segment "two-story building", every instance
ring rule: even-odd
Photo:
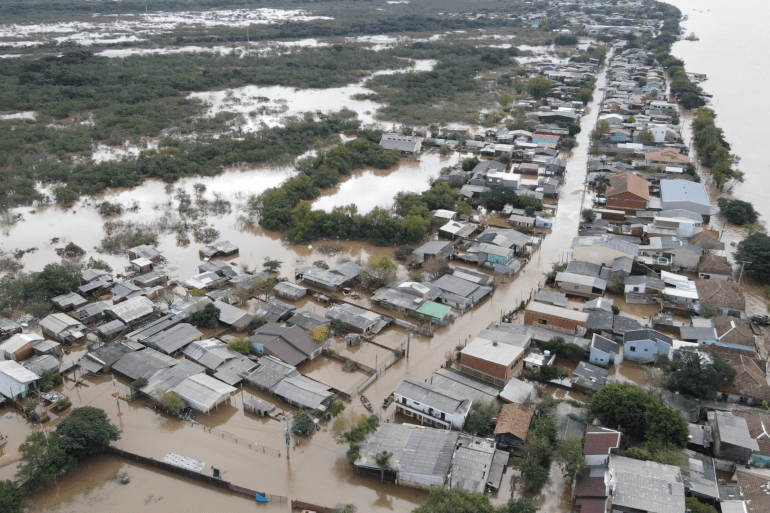
[[[422,424],[444,429],[462,430],[473,400],[460,397],[454,393],[444,388],[410,378],[401,383],[394,393],[394,403],[396,407],[396,411],[410,417],[414,418]]]

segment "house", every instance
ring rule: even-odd
[[[345,328],[350,331],[367,335],[374,335],[380,332],[383,328],[389,324],[392,320],[374,312],[345,303],[341,303],[334,306],[324,314],[326,317],[332,320],[332,325],[336,322],[344,324]]]
[[[308,289],[299,285],[287,281],[283,281],[275,285],[273,289],[277,297],[278,296],[293,301],[299,300],[307,294]]]
[[[763,401],[770,403],[770,387],[767,382],[766,363],[751,356],[740,354],[723,353],[720,346],[710,346],[711,350],[716,352],[721,357],[736,371],[736,375],[731,384],[723,386],[722,390],[724,399],[731,402],[743,402],[750,405],[761,405]]]
[[[488,228],[481,233],[476,239],[479,243],[484,243],[508,249],[513,249],[517,252],[521,252],[531,241],[531,237],[513,229]]]
[[[492,244],[482,243],[478,245],[478,264],[490,268],[497,268],[497,266],[507,267],[514,259],[515,254],[515,250],[494,245]]]
[[[582,310],[585,312],[590,312],[597,311],[608,312],[613,313],[614,300],[610,298],[606,298],[600,297],[589,301],[584,304]]]
[[[499,399],[505,403],[513,403],[524,404],[531,399],[535,397],[535,389],[534,385],[516,378],[510,378],[508,382],[499,394]]]
[[[37,355],[23,362],[22,366],[36,375],[41,376],[45,373],[59,373],[61,367],[61,363],[59,359],[51,355]]]
[[[253,317],[248,312],[222,301],[217,300],[213,302],[213,305],[220,310],[219,318],[219,322],[231,327],[235,332],[244,332]]]
[[[587,313],[536,302],[530,302],[525,309],[524,324],[535,326],[546,327],[552,330],[569,334],[581,334],[585,332],[586,325],[588,318]]]
[[[271,388],[270,393],[276,396],[288,404],[305,410],[314,415],[321,416],[326,414],[329,405],[335,395],[329,387],[300,374],[296,374],[283,378]]]
[[[734,317],[721,315],[714,318],[714,326],[716,330],[717,339],[721,342],[740,346],[745,346],[754,349],[756,348],[756,339],[751,325],[751,321],[747,319],[738,319]]]
[[[555,283],[563,292],[569,296],[589,297],[590,298],[604,295],[605,290],[607,286],[607,281],[598,277],[588,276],[580,274],[565,272],[558,272],[555,278]]]
[[[570,381],[571,388],[582,393],[591,394],[600,390],[606,383],[609,377],[608,370],[589,363],[580,361],[572,374]]]
[[[131,267],[135,273],[139,273],[140,274],[144,273],[148,273],[152,271],[154,266],[152,260],[145,258],[138,258],[130,261]]]
[[[128,257],[129,261],[135,260],[141,258],[145,258],[154,261],[154,262],[160,260],[161,256],[160,252],[156,250],[154,246],[145,244],[133,247],[128,250]]]
[[[644,246],[639,247],[641,254],[648,257],[652,257],[651,263],[654,265],[662,261],[657,257],[665,257],[672,266],[694,271],[697,269],[698,263],[703,253],[703,249],[685,242],[673,236],[665,236],[663,237],[652,237],[649,244]]]
[[[589,362],[592,364],[603,367],[607,367],[615,361],[615,356],[619,354],[620,350],[619,345],[615,342],[600,335],[594,334],[591,341],[589,358]]]
[[[38,386],[39,376],[16,362],[11,360],[0,361],[0,394],[6,398],[15,400],[22,399],[28,396],[29,392],[36,390]]]
[[[722,513],[750,513],[770,510],[770,496],[768,496],[767,491],[770,486],[770,477],[745,469],[736,469],[736,473],[739,492],[733,500],[727,500],[719,503]]]
[[[285,363],[274,357],[270,356],[260,357],[255,368],[247,372],[244,372],[240,375],[246,380],[248,384],[257,389],[262,391],[269,392],[282,380],[288,377],[299,375],[299,373],[295,367]]]
[[[197,374],[183,378],[181,382],[168,390],[174,392],[188,404],[191,408],[204,413],[209,413],[211,409],[216,407],[227,399],[232,393],[236,391],[236,388],[224,383],[213,377],[203,374]]]
[[[80,295],[74,292],[70,292],[70,293],[54,297],[50,300],[52,304],[63,312],[67,312],[79,308],[88,303],[88,301]]]
[[[0,340],[14,334],[19,333],[23,330],[20,324],[16,322],[9,319],[0,317]]]
[[[706,229],[702,229],[700,232],[696,233],[688,238],[688,242],[693,245],[697,246],[704,250],[724,250],[725,246],[723,242],[720,242],[720,237],[718,232]]]
[[[612,498],[612,511],[623,511],[639,513],[669,513],[685,511],[685,491],[681,471],[679,467],[648,461],[643,461],[624,457],[612,454],[609,459],[607,472],[605,478],[607,488]]]
[[[663,298],[665,302],[680,305],[684,305],[693,310],[698,301],[699,293],[696,284],[693,280],[689,280],[687,277],[667,272],[668,271],[661,271],[661,278],[666,285]]]
[[[733,269],[726,257],[718,256],[712,253],[707,253],[702,255],[698,263],[698,278],[706,279],[731,280],[733,275]]]
[[[742,289],[738,283],[719,280],[705,279],[707,280],[697,280],[696,284],[699,300],[701,307],[708,306],[716,308],[721,314],[739,318],[743,316],[745,309],[745,300]]]
[[[443,292],[436,288],[432,289],[423,283],[407,282],[400,285],[399,289],[381,288],[374,293],[371,299],[382,307],[402,313],[418,319],[428,318],[439,323],[446,323],[451,317],[451,307],[425,299],[437,292],[434,297],[438,297]],[[408,288],[413,292],[404,292]],[[421,295],[418,291],[422,291]]]
[[[132,380],[136,380],[150,375],[161,369],[175,365],[179,362],[174,358],[150,348],[146,348],[141,350],[126,353],[118,360],[112,364],[112,370],[121,374]]]
[[[139,296],[109,307],[104,310],[104,314],[109,318],[119,320],[125,324],[130,325],[140,321],[155,313],[156,306],[147,298],[143,296]]]
[[[447,477],[449,488],[460,488],[468,492],[480,494],[485,493],[487,489],[498,490],[502,481],[502,477],[509,458],[508,453],[496,449],[494,440],[482,439],[465,434],[461,434],[456,444],[449,473]]]
[[[139,391],[143,394],[157,401],[161,401],[164,395],[169,392],[187,378],[196,375],[205,373],[205,369],[201,366],[193,362],[186,360],[180,360],[176,365],[158,370],[147,378],[148,383]]]
[[[674,165],[684,165],[688,164],[692,161],[688,156],[680,154],[676,149],[670,148],[665,148],[659,151],[646,153],[644,154],[645,160],[651,164],[655,164],[667,166]]]
[[[479,335],[469,342],[460,352],[460,369],[470,375],[499,386],[504,386],[510,378],[516,376],[521,372],[525,351],[531,340],[531,336],[510,334],[493,330],[482,330]]]
[[[180,323],[156,333],[144,339],[141,343],[147,346],[169,355],[173,354],[192,342],[201,339],[202,333],[192,325],[187,323]]]
[[[77,362],[83,372],[100,373],[109,372],[114,364],[127,354],[134,351],[131,347],[120,342],[110,342],[90,351],[82,358]]]
[[[169,279],[168,275],[164,272],[159,270],[155,270],[133,277],[133,284],[141,288],[147,288],[166,285]]]
[[[323,344],[315,340],[306,332],[299,327],[270,322],[256,329],[255,333],[248,339],[253,350],[261,354],[270,354],[294,367],[305,360],[312,360],[321,355]]]
[[[715,457],[743,463],[747,463],[751,458],[751,454],[760,450],[757,441],[751,437],[746,419],[727,411],[709,411],[708,416],[709,423],[714,439],[714,453]]]
[[[494,433],[498,449],[509,451],[514,451],[523,447],[526,442],[531,422],[534,415],[534,412],[520,404],[514,403],[510,403],[502,406],[498,418]]]
[[[385,473],[389,482],[396,482],[402,485],[425,489],[435,486],[444,487],[451,467],[454,450],[460,435],[458,431],[427,428],[406,424],[383,423],[361,444],[360,455],[354,464],[358,473],[369,474],[380,479],[381,469],[375,461],[375,455],[385,451],[392,454],[390,461],[391,469]]]
[[[450,221],[439,228],[439,236],[453,240],[458,239],[464,239],[469,237],[476,231],[476,226],[474,225],[462,223],[455,221]]]
[[[198,272],[202,274],[209,273],[213,273],[223,278],[233,278],[239,275],[228,262],[216,260],[207,260],[198,265]],[[264,279],[257,275],[245,275],[252,283],[258,279]]]
[[[650,304],[659,302],[665,289],[665,283],[661,279],[650,276],[644,276],[635,275],[624,278],[624,295],[627,303],[638,304]]]
[[[600,466],[606,466],[609,462],[610,455],[612,450],[620,448],[621,434],[620,432],[607,428],[589,425],[586,429],[583,446],[583,451],[586,461],[586,465],[590,467]]]
[[[84,331],[85,327],[79,322],[68,315],[63,313],[57,313],[49,315],[39,322],[43,335],[63,343],[70,344],[84,339],[85,335]]]
[[[660,189],[661,205],[663,210],[680,209],[686,210],[706,216],[711,215],[711,204],[705,186],[700,183],[684,180],[660,180]]]
[[[606,469],[602,467],[593,467],[591,468],[586,468],[576,476],[573,493],[575,501],[575,505],[580,508],[580,512],[591,513],[603,513],[606,511],[607,495],[607,491],[605,483],[605,477]]]
[[[189,344],[183,352],[188,358],[202,365],[217,379],[229,385],[234,385],[242,381],[242,375],[250,372],[258,365],[255,361],[234,351],[227,349],[227,345],[215,339],[207,339]]]
[[[451,392],[458,396],[479,403],[494,403],[500,391],[499,387],[492,385],[485,381],[473,377],[456,369],[448,368],[443,368],[434,372],[431,376],[429,383],[441,390],[446,390]]]
[[[408,136],[392,133],[383,134],[380,142],[380,146],[388,150],[398,150],[402,156],[413,156],[420,153],[422,141],[420,138],[413,136]]]
[[[617,257],[627,257],[635,260],[639,253],[639,246],[621,239],[606,235],[600,236],[579,236],[574,238],[571,246],[572,250],[573,259],[598,264],[605,266],[611,265]]]
[[[652,329],[638,329],[627,331],[623,334],[624,352],[624,359],[635,361],[642,363],[648,363],[653,361],[659,356],[668,356],[670,350],[673,344],[673,340],[671,337]]]
[[[610,185],[605,192],[608,208],[625,210],[627,211],[646,210],[650,198],[648,181],[643,178],[632,173],[626,172],[609,176]]]
[[[460,309],[465,310],[473,306],[492,293],[493,288],[467,280],[453,274],[445,274],[430,284],[438,288],[443,292],[438,299],[443,303]]]
[[[346,286],[350,285],[355,281],[363,268],[352,262],[345,262],[327,270],[312,266],[304,266],[295,268],[295,281],[300,281],[305,282],[315,287],[328,291],[335,292]]]
[[[318,314],[303,309],[299,309],[294,311],[287,321],[289,324],[298,326],[309,333],[314,333],[317,328],[328,328],[331,322],[329,319]]]
[[[449,258],[455,250],[451,242],[447,241],[429,241],[418,248],[414,250],[413,254],[418,262],[425,262],[434,259],[444,260]]]
[[[255,313],[255,318],[262,318],[269,322],[277,322],[287,320],[297,308],[294,306],[275,299],[270,299],[262,303]]]
[[[217,241],[207,245],[199,251],[200,259],[209,260],[215,257],[222,256],[231,256],[239,253],[239,247],[228,241]]]
[[[34,333],[20,333],[11,337],[0,345],[0,352],[5,360],[20,361],[24,360],[32,356],[35,346],[44,340],[43,337]]]
[[[410,378],[401,383],[394,393],[394,400],[396,411],[419,421],[421,425],[425,424],[442,429],[449,429],[462,430],[471,407],[472,401],[462,397],[449,390]]]
[[[558,292],[552,291],[545,289],[540,289],[533,298],[534,301],[561,307],[565,307],[569,304],[565,293]]]

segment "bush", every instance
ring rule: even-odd
[[[314,423],[312,418],[306,411],[300,410],[295,413],[292,425],[292,430],[295,434],[304,435],[308,435],[313,431],[314,427]]]
[[[245,337],[241,337],[228,343],[227,347],[229,350],[237,352],[243,355],[248,355],[250,351],[250,343]]]
[[[469,433],[475,436],[479,436],[488,432],[490,428],[490,423],[495,416],[499,413],[499,406],[494,402],[487,403],[477,402],[473,402],[469,413],[467,417],[464,430]]]
[[[131,388],[135,390],[139,390],[143,388],[148,385],[148,381],[146,378],[142,377],[134,381],[130,384]]]
[[[744,225],[754,223],[758,220],[758,214],[751,203],[736,199],[718,198],[718,204],[721,212],[729,222],[740,225]]]
[[[708,318],[713,318],[719,315],[719,311],[716,307],[709,305],[701,305],[699,313],[701,317]]]
[[[40,390],[43,392],[48,392],[52,390],[55,386],[62,382],[62,378],[58,373],[51,371],[46,370],[42,372],[40,379]]]
[[[623,294],[625,289],[625,285],[622,278],[615,278],[607,285],[606,290],[611,293],[616,294]]]
[[[168,392],[164,394],[161,400],[161,405],[167,410],[172,413],[177,413],[186,406],[185,402],[177,393],[173,392]]]
[[[409,256],[413,253],[414,249],[411,245],[404,245],[395,251],[394,256],[397,260],[402,261],[407,260]]]

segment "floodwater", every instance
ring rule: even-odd
[[[244,487],[333,506],[341,502],[354,502],[361,511],[410,511],[426,498],[426,492],[392,485],[382,485],[376,480],[355,475],[345,457],[346,446],[337,444],[327,426],[306,438],[295,440],[287,461],[282,422],[255,417],[242,411],[243,402],[252,395],[275,403],[274,399],[248,389],[236,394],[209,415],[199,415],[199,424],[190,425],[159,413],[140,401],[128,402],[116,398],[110,379],[85,377],[86,387],[74,387],[70,380],[59,387],[78,405],[91,405],[104,409],[123,434],[116,447],[158,459],[171,451],[223,469],[224,478]],[[542,283],[544,272],[569,251],[569,242],[576,233],[582,205],[589,134],[596,124],[597,101],[590,104],[570,159],[553,230],[525,268],[514,279],[500,280],[494,294],[430,338],[416,335],[409,344],[409,358],[402,358],[364,391],[376,407],[406,378],[426,379],[446,362],[446,355],[462,342],[514,307]],[[2,238],[4,246],[41,248],[23,258],[29,269],[38,269],[53,259],[51,237],[63,237],[58,246],[70,239],[89,250],[101,237],[101,220],[95,210],[81,202],[71,211],[45,206],[32,215],[24,208],[26,220],[9,229],[9,235]],[[323,258],[331,263],[341,256],[366,259],[380,252],[387,254],[394,248],[376,248],[360,243],[330,241],[310,247],[284,245],[273,235],[257,229],[243,230],[232,213],[213,221],[223,235],[242,247],[239,259],[254,268],[267,256],[285,261],[280,274],[291,276],[293,267]],[[107,481],[121,467],[109,463],[99,479],[88,477],[60,480],[59,488],[51,485],[34,498],[46,510],[71,507],[84,512],[102,511],[107,500],[115,513],[140,510],[132,499],[123,503],[112,500],[115,485]],[[246,194],[269,187],[249,171],[230,170],[223,176],[208,179],[190,178],[175,184],[193,195],[192,183],[205,183],[209,199],[214,192],[229,193],[235,210]],[[159,182],[150,182],[132,191],[111,191],[103,197],[129,204],[134,198],[142,205],[137,213],[123,214],[127,218],[147,219],[147,211],[169,199]],[[190,275],[197,263],[196,243],[187,249],[177,248],[172,236],[161,236],[160,248],[181,276]],[[13,453],[32,427],[8,408],[0,411],[4,433],[6,424],[12,439],[5,450]],[[136,497],[186,495],[190,485],[176,478],[162,485],[163,493],[152,483],[137,487]],[[347,351],[371,366],[386,363],[381,360],[392,353],[369,343]],[[391,326],[375,339],[378,343],[395,349],[406,343],[406,331]],[[357,398],[347,405],[347,416],[366,413]],[[251,511],[253,504],[244,501],[243,506],[227,503],[227,511]],[[10,478],[15,470],[13,464],[0,468],[0,478]],[[274,172],[276,184],[292,172],[285,169]],[[332,367],[320,361],[312,371],[322,374]],[[117,268],[128,263],[124,257],[109,257]],[[116,391],[122,395],[128,391],[128,384],[121,379]],[[491,500],[500,504],[507,499],[504,492]],[[386,419],[390,412],[377,407],[377,414]],[[331,247],[336,254],[329,256],[318,249]],[[601,72],[597,86],[603,88],[605,75]],[[510,467],[502,479],[510,481]],[[554,475],[554,489],[561,486]],[[36,230],[28,230],[34,221]]]
[[[210,106],[205,113],[205,117],[213,117],[222,112],[233,112],[242,114],[240,129],[249,132],[259,131],[264,125],[271,127],[283,125],[286,116],[297,116],[309,112],[337,112],[345,108],[356,112],[360,121],[365,125],[376,124],[375,113],[381,104],[367,99],[354,99],[354,95],[369,95],[375,92],[365,87],[365,83],[373,76],[396,73],[431,71],[437,62],[433,60],[409,60],[413,65],[397,70],[384,70],[372,73],[356,83],[340,87],[321,89],[301,89],[283,86],[244,86],[238,88],[191,93],[188,98],[201,100]]]
[[[42,24],[8,24],[0,25],[0,45],[21,46],[29,46],[51,40],[59,42],[75,42],[82,45],[106,44],[141,41],[151,35],[155,35],[184,26],[213,27],[217,26],[244,27],[252,25],[280,23],[291,21],[295,22],[333,19],[328,17],[310,15],[307,11],[261,8],[257,9],[245,9],[175,12],[154,12],[145,14],[93,15],[94,21],[79,21]]]

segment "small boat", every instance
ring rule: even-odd
[[[368,411],[372,412],[373,410],[372,406],[369,400],[363,395],[361,395],[360,398],[361,401],[364,406]]]

